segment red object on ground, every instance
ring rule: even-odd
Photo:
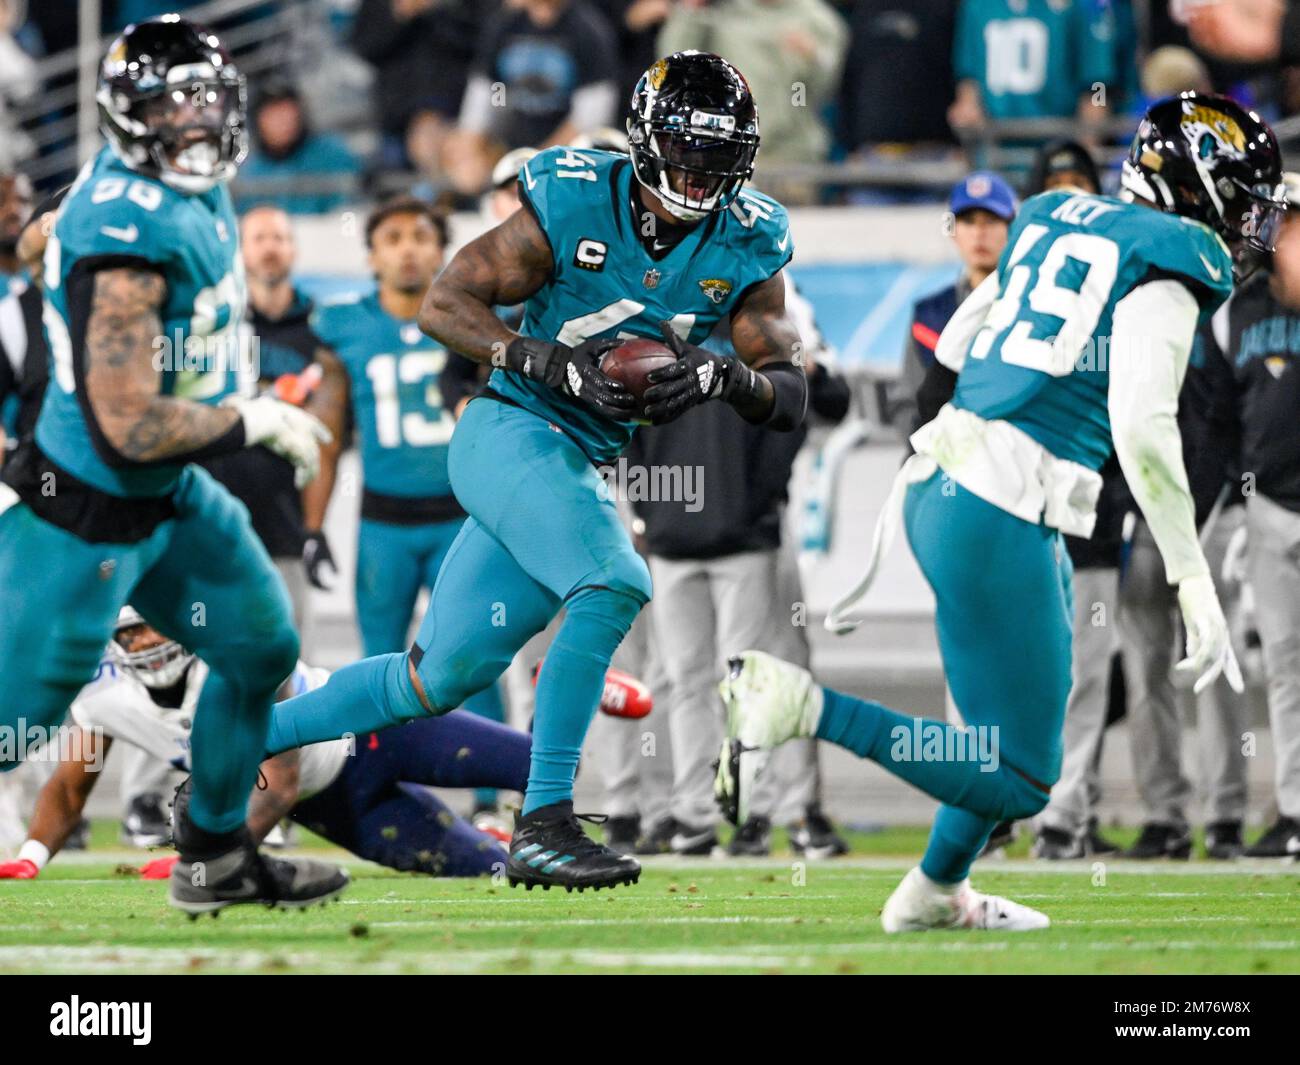
[[[40,871],[34,862],[25,859],[0,863],[0,879],[33,879],[37,877]]]
[[[604,688],[599,706],[600,711],[610,716],[633,719],[646,717],[653,708],[653,697],[648,687],[638,679],[623,671],[611,667],[606,674]],[[535,687],[543,664],[544,658],[534,666],[532,677]]]
[[[163,880],[169,878],[173,867],[179,859],[179,855],[170,855],[165,857],[154,859],[145,864],[140,870],[141,879],[152,880]]]

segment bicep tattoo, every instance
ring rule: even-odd
[[[779,273],[751,288],[733,316],[731,323],[732,344],[739,357],[752,368],[759,369],[766,364],[776,362],[791,362],[801,366],[803,362],[803,348],[798,331],[786,312],[783,273]]]

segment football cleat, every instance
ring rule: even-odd
[[[571,800],[542,806],[526,815],[518,814],[513,837],[510,842],[506,874],[511,886],[523,885],[529,890],[538,885],[546,889],[560,885],[569,891],[636,883],[642,868],[634,858],[620,854],[594,840],[586,834],[573,811]],[[604,820],[582,814],[582,819],[598,824]]]
[[[285,859],[269,857],[256,851],[245,829],[231,835],[235,845],[214,856],[194,857],[182,851],[169,876],[169,904],[193,917],[218,911],[232,905],[257,904],[279,909],[300,909],[327,901],[339,895],[349,883],[349,876],[341,869],[323,862],[305,858]]]
[[[727,848],[727,853],[734,857],[768,857],[771,852],[771,826],[769,818],[758,815],[751,815],[736,831]]]
[[[1112,841],[1101,834],[1098,818],[1090,818],[1084,839],[1085,848],[1088,855],[1093,856],[1106,856],[1118,854],[1120,847]]]
[[[821,714],[823,693],[807,670],[790,664],[764,652],[751,650],[729,659],[728,675],[718,685],[727,713],[727,732],[716,767],[715,796],[725,817],[733,824],[742,824],[748,819],[750,802],[756,782],[769,760],[771,749],[791,739],[814,736]]]
[[[1043,860],[1071,860],[1085,858],[1085,849],[1084,840],[1060,829],[1045,826],[1039,830],[1032,851],[1034,856]]]
[[[815,802],[806,809],[803,821],[788,827],[791,851],[808,859],[820,860],[849,854],[849,845],[836,830],[834,824]]]
[[[134,847],[146,849],[167,844],[171,835],[168,815],[164,812],[161,797],[152,792],[133,796],[122,822],[121,833],[123,841]]]
[[[1147,860],[1166,858],[1177,860],[1186,860],[1190,857],[1192,845],[1191,837],[1186,827],[1155,823],[1145,823],[1142,828],[1138,838],[1131,847],[1120,852],[1118,857],[1126,859]]]
[[[639,836],[636,842],[635,851],[637,855],[654,855],[670,853],[672,840],[679,827],[676,819],[671,816],[667,816],[655,822],[650,829]]]
[[[1280,816],[1273,826],[1243,852],[1244,857],[1257,858],[1300,858],[1300,820],[1283,816]]]
[[[1214,860],[1231,860],[1241,856],[1243,849],[1242,823],[1236,819],[1207,823],[1205,830],[1205,848],[1207,857]]]
[[[940,929],[965,929],[999,931],[1029,931],[1047,928],[1051,923],[1045,914],[1009,900],[975,891],[966,880],[957,885],[945,887],[928,880],[918,867],[911,870],[888,899],[881,913],[881,923],[886,933],[894,933]]]
[[[611,849],[621,854],[630,854],[634,852],[640,832],[640,818],[634,814],[625,816],[611,816],[605,824],[604,835],[606,845]]]

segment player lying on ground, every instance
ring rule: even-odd
[[[526,785],[531,745],[529,735],[460,710],[439,718],[421,719],[386,734],[322,742],[272,757],[261,764],[266,786],[254,791],[248,814],[248,831],[257,843],[286,816],[356,855],[394,869],[451,877],[487,875],[504,869],[507,856],[499,842],[453,813],[428,789],[489,787],[521,792]],[[123,610],[99,676],[75,700],[70,715],[82,731],[79,757],[62,761],[39,795],[27,839],[14,862],[0,863],[0,879],[35,877],[62,846],[78,822],[115,739],[130,743],[182,770],[189,770],[190,722],[209,671],[178,644],[161,635],[129,607]],[[631,678],[611,670],[601,708],[618,716],[645,705],[643,688]],[[321,687],[329,672],[300,663],[282,688],[286,696]],[[149,864],[150,876],[170,869],[175,857]]]
[[[634,431],[634,394],[600,370],[600,358],[623,337],[667,338],[679,358],[650,377],[645,413],[651,421],[667,422],[698,403],[721,398],[752,423],[789,431],[801,423],[807,395],[797,332],[786,317],[781,270],[792,255],[785,211],[769,197],[743,190],[758,146],[758,119],[748,84],[734,67],[715,55],[687,51],[658,61],[639,82],[628,121],[631,156],[558,147],[542,152],[523,167],[518,188],[526,208],[462,249],[428,290],[420,326],[451,349],[495,368],[487,391],[467,404],[451,442],[447,466],[454,495],[469,514],[441,569],[424,622],[410,653],[375,657],[337,671],[325,687],[282,704],[275,713],[267,748],[277,751],[349,733],[365,733],[452,709],[497,679],[524,643],[562,609],[566,612],[539,678],[529,785],[512,840],[508,873],[512,883],[599,887],[636,881],[640,864],[590,840],[572,813],[572,790],[579,754],[612,655],[652,592],[647,567],[635,550],[596,468],[618,457]],[[696,345],[728,317],[737,358],[722,357]],[[493,308],[525,303],[521,333],[510,331]]]
[[[262,756],[274,692],[293,668],[299,651],[287,594],[242,505],[193,462],[261,443],[292,461],[304,482],[315,473],[324,427],[310,415],[270,397],[240,398],[241,320],[246,304],[235,214],[226,185],[247,151],[244,82],[215,36],[173,16],[132,26],[110,46],[101,66],[97,98],[106,146],[84,167],[58,211],[44,261],[45,328],[52,353],[50,378],[32,440],[5,463],[0,488],[0,677],[0,734],[55,728],[96,668],[122,606],[130,600],[155,626],[192,648],[211,670],[193,719],[193,801],[177,835],[182,856],[168,892],[172,905],[196,913],[244,901],[300,906],[339,894],[347,876],[323,863],[260,856],[245,830],[246,807]]]
[[[1155,105],[1143,119],[1124,167],[1121,199],[1056,190],[1032,198],[1021,208],[998,270],[965,301],[941,337],[936,356],[960,375],[953,400],[911,438],[917,452],[895,481],[862,583],[827,616],[828,628],[846,628],[845,613],[860,599],[902,513],[910,545],[936,597],[936,625],[946,676],[967,730],[926,721],[917,746],[919,722],[881,706],[817,686],[808,672],[753,651],[736,658],[722,686],[731,738],[719,768],[718,794],[743,817],[765,750],[794,736],[818,736],[873,760],[942,802],[922,863],[908,874],[881,912],[886,931],[955,927],[1019,930],[1047,927],[1045,914],[970,889],[968,870],[998,821],[1032,816],[1044,807],[1060,771],[1062,726],[1071,680],[1071,572],[1061,533],[1090,536],[1101,467],[1113,445],[1177,590],[1188,637],[1187,657],[1178,667],[1200,690],[1222,673],[1240,691],[1241,678],[1196,529],[1176,418],[1179,392],[1198,322],[1227,298],[1235,275],[1245,277],[1269,252],[1285,208],[1278,146],[1267,125],[1228,99],[1189,93]]]

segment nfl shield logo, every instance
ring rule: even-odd
[[[646,271],[643,277],[643,284],[645,288],[652,289],[657,288],[662,275],[658,269],[651,268]]]

